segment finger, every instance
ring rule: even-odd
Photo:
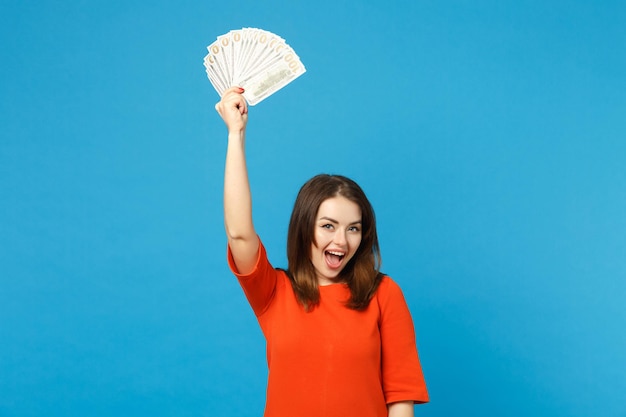
[[[245,91],[242,87],[236,86],[234,86],[230,88],[226,90],[225,89],[223,96],[229,95],[234,93],[235,94],[241,94]]]
[[[247,114],[248,112],[248,108],[247,103],[244,97],[242,96],[240,96],[239,110],[240,110],[241,115]]]
[[[226,109],[236,109],[242,114],[247,113],[247,103],[244,97],[240,94],[235,92],[231,92],[228,96],[224,96],[220,103],[221,106]]]

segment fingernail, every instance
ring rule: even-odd
[[[245,90],[243,88],[239,87],[240,92],[242,92],[242,94]]]

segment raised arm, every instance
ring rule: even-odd
[[[244,89],[233,87],[225,92],[221,100],[215,107],[227,126],[228,132],[228,141],[225,168],[224,185],[224,211],[225,225],[229,246],[239,273],[244,274],[251,272],[255,264],[259,246],[259,240],[253,225],[251,196],[245,156],[245,134],[248,117],[247,103],[242,95]]]

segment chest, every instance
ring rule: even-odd
[[[381,341],[379,327],[380,314],[375,299],[365,311],[355,311],[343,306],[349,295],[348,288],[333,286],[320,289],[321,303],[309,313],[305,311],[298,303],[290,287],[283,294],[278,293],[262,325],[267,343],[268,362],[275,360],[292,362],[298,358],[305,357],[313,361],[326,364],[335,363],[358,366],[364,363],[379,363],[381,352]]]

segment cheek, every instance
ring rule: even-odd
[[[362,236],[360,235],[358,236],[353,236],[353,237],[350,242],[351,249],[354,254],[358,249],[360,245],[362,240]]]
[[[312,248],[316,248],[319,247],[319,242],[323,241],[321,239],[320,232],[316,229],[312,236],[313,240],[311,243]]]

